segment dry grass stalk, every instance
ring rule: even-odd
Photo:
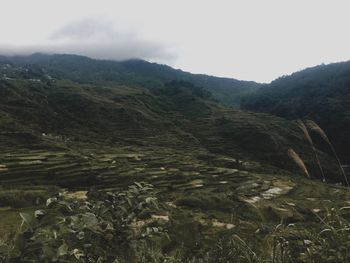
[[[289,149],[288,152],[288,154],[294,161],[305,174],[309,179],[310,177],[310,175],[303,161],[300,157],[293,149]]]
[[[311,120],[306,120],[306,126],[311,130],[317,133],[330,145],[332,145],[328,137],[324,131],[318,124]]]
[[[298,120],[297,123],[299,127],[303,132],[307,140],[310,144],[315,155],[315,158],[318,166],[319,166],[321,174],[323,178],[324,183],[326,180],[321,163],[318,156],[317,151],[314,145],[310,135],[307,129],[307,128],[302,120]]]
[[[306,138],[311,145],[313,145],[313,142],[311,138],[307,129],[307,128],[302,120],[297,120],[297,123],[299,127],[303,132]]]
[[[313,121],[309,120],[307,120],[306,123],[306,125],[310,130],[315,132],[320,135],[323,140],[327,142],[327,143],[330,147],[337,161],[342,174],[345,180],[347,186],[349,187],[349,183],[346,175],[344,170],[342,166],[339,158],[333,146],[328,137],[324,131],[318,124]]]

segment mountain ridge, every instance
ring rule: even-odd
[[[194,74],[177,69],[174,69],[166,65],[148,62],[144,60],[134,59],[123,61],[101,60],[92,59],[84,56],[60,54],[49,55],[40,53],[36,53],[29,56],[18,56],[8,57],[4,56],[0,57],[4,64],[6,62],[24,65],[34,65],[44,67],[58,78],[65,78],[76,82],[85,83],[109,83],[114,82],[120,84],[139,84],[151,86],[161,85],[172,80],[182,80],[191,82],[196,85],[201,86],[212,92],[215,97],[224,104],[238,107],[239,103],[241,97],[259,88],[261,84],[251,81],[241,81],[235,79],[211,76],[203,74]]]

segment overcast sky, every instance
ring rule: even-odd
[[[139,58],[167,64],[187,71],[261,82],[268,82],[277,77],[317,64],[350,60],[350,36],[349,32],[350,20],[350,0],[211,0],[138,0],[93,0],[0,0],[0,53],[15,54],[38,52],[61,53],[74,53],[94,57],[120,60],[131,58]]]

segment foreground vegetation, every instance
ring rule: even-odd
[[[0,249],[0,257],[3,262],[152,262],[267,262],[283,263],[288,262],[350,262],[350,207],[333,208],[324,210],[313,209],[310,213],[313,221],[289,223],[283,220],[279,224],[260,222],[256,230],[244,236],[242,232],[236,230],[233,224],[228,225],[222,230],[212,234],[209,241],[198,238],[201,234],[200,224],[204,227],[206,223],[195,218],[190,222],[184,214],[180,220],[180,212],[174,213],[169,206],[159,204],[155,197],[152,185],[137,182],[124,191],[114,192],[89,191],[86,195],[71,195],[59,192],[53,197],[47,199],[45,208],[30,213],[20,212],[22,223],[13,239],[1,240]],[[192,244],[189,239],[195,239],[197,249],[189,250],[185,244]],[[217,221],[213,221],[208,228],[212,228],[219,225]],[[187,236],[181,237],[181,229],[189,232]],[[158,215],[168,211],[168,216]],[[173,245],[180,241],[181,246]]]

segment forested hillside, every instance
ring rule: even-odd
[[[350,62],[345,62],[327,65],[323,65],[306,69],[288,76],[282,77],[263,87],[255,93],[244,98],[241,103],[242,109],[264,112],[291,119],[310,119],[315,121],[321,125],[327,133],[334,144],[342,159],[346,163],[350,163],[350,144],[349,140],[350,120]],[[321,148],[327,151],[327,146],[325,145]]]
[[[172,80],[187,81],[204,88],[211,92],[215,98],[227,105],[238,106],[241,97],[259,88],[261,84],[251,81],[241,81],[234,79],[222,78],[200,74],[193,74],[179,70],[174,69],[168,66],[149,62],[142,60],[130,60],[118,62],[117,61],[97,60],[81,56],[71,55],[47,55],[38,53],[30,56],[10,57],[0,57],[1,64],[11,63],[24,66],[29,65],[32,71],[39,70],[43,68],[49,72],[53,77],[61,79],[68,79],[78,83],[93,84],[104,84],[113,83],[118,84],[137,85],[152,88],[156,86],[160,86],[167,82]]]

